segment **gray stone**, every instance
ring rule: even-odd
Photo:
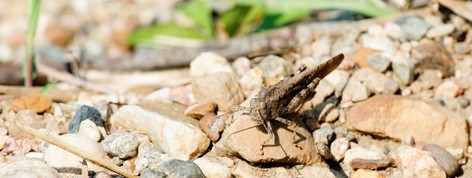
[[[136,159],[134,174],[138,174],[146,169],[158,169],[163,163],[164,162],[170,159],[169,157],[158,150],[152,143],[148,142],[142,142],[138,148],[138,155]]]
[[[425,35],[427,31],[430,27],[431,26],[419,17],[417,16],[407,16],[397,20],[396,23],[400,25],[404,31],[407,39],[410,40],[418,41],[419,40]]]
[[[362,68],[356,71],[355,71],[351,78],[351,80],[355,80],[362,83],[364,85],[371,91],[372,91],[377,94],[393,94],[399,89],[399,85],[398,82],[386,76],[381,73],[370,68]]]
[[[446,150],[440,146],[438,145],[432,144],[428,144],[422,149],[425,151],[429,152],[434,159],[438,164],[445,172],[447,176],[451,177],[455,177],[460,171],[461,168],[459,164],[457,163],[457,159],[453,156]]]
[[[139,177],[142,178],[164,178],[168,176],[164,173],[154,169],[146,169],[142,171]]]
[[[391,64],[391,60],[385,55],[381,53],[374,53],[370,55],[369,56],[367,59],[368,66],[375,70],[380,72],[384,72],[385,71],[389,68]]]
[[[334,130],[330,127],[325,127],[314,131],[313,134],[313,136],[315,143],[321,143],[327,146],[334,137]]]
[[[106,137],[101,143],[105,151],[109,154],[113,156],[117,156],[122,159],[123,159],[135,156],[137,153],[137,149],[139,145],[139,141],[137,137],[132,134],[118,131]]]
[[[244,100],[244,96],[243,91],[238,82],[237,78],[232,74],[224,72],[215,73],[192,78],[192,91],[195,98],[198,103],[202,103],[213,102],[217,104],[219,110],[226,111],[230,111],[231,108],[240,104]]]
[[[25,178],[29,177],[40,178],[58,178],[62,177],[56,170],[45,163],[41,161],[37,160],[24,159],[24,160],[13,162],[7,163],[1,166],[0,169],[0,177],[7,178]]]
[[[199,127],[198,121],[190,117],[184,115],[185,106],[173,103],[165,103],[154,101],[156,102],[146,102],[135,105],[127,105],[120,108],[110,119],[110,123],[115,127],[137,131],[142,133],[146,133],[154,144],[161,150],[173,157],[186,160],[195,158],[205,153],[210,143],[210,140],[205,133],[203,133]]]
[[[191,161],[186,161],[177,159],[173,159],[163,163],[161,167],[159,169],[169,177],[174,178],[205,178],[205,176],[198,166],[199,165],[197,165]]]
[[[451,34],[454,30],[454,26],[451,24],[446,24],[442,25],[436,26],[428,30],[426,37],[431,38],[440,37],[445,36]]]
[[[393,71],[396,77],[404,84],[408,84],[413,80],[415,67],[414,63],[410,60],[405,58],[403,58],[393,61],[392,65]]]
[[[355,102],[360,101],[367,99],[370,95],[370,92],[366,86],[359,82],[355,80],[350,79],[345,88],[343,92],[344,97],[345,96],[348,95],[351,97],[351,101]]]
[[[262,75],[267,83],[271,84],[275,84],[276,83],[284,77],[294,72],[292,64],[284,59],[277,56],[271,55],[264,57],[261,62],[257,65],[262,71]]]
[[[81,122],[88,119],[94,122],[96,126],[103,127],[104,127],[104,122],[100,113],[97,109],[91,106],[84,105],[80,105],[82,106],[79,106],[69,124],[68,129],[68,133],[77,133],[79,130]]]

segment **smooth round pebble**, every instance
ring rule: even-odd
[[[429,152],[434,159],[437,163],[446,173],[449,177],[453,177],[457,175],[460,171],[461,167],[460,166],[457,162],[457,159],[453,156],[446,150],[440,146],[435,144],[428,144],[422,149],[425,151]]]

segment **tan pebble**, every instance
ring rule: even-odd
[[[368,170],[362,169],[360,169],[358,170],[352,174],[351,173],[351,178],[385,178],[385,175],[377,171]]]
[[[11,106],[11,109],[16,112],[23,109],[27,109],[35,111],[37,113],[41,113],[46,111],[50,108],[52,104],[52,100],[45,96],[41,94],[37,93],[32,93],[20,97],[14,100]]]
[[[216,103],[212,102],[207,102],[209,103],[197,104],[193,105],[188,107],[185,111],[184,113],[185,115],[196,119],[200,119],[206,115],[214,112],[216,108]]]
[[[205,116],[201,119],[199,123],[200,127],[205,134],[213,141],[217,141],[219,139],[220,135],[220,133],[224,130],[225,126],[224,122],[223,120],[218,118],[215,114],[212,113]]]
[[[4,146],[5,148],[6,142],[3,137],[0,137],[0,150],[3,150]]]
[[[461,87],[454,82],[452,81],[446,81],[444,82],[436,88],[435,93],[436,96],[444,96],[453,98],[458,96],[461,95],[464,91]]]
[[[369,159],[357,158],[353,158],[349,163],[350,166],[354,169],[379,169],[386,168],[392,166],[393,166],[394,160],[390,158],[386,159]]]

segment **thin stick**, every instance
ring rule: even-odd
[[[28,126],[22,125],[20,125],[15,122],[16,127],[17,127],[24,131],[42,139],[69,152],[84,159],[109,169],[113,171],[126,177],[138,178],[133,173],[118,166],[110,162],[100,158],[100,156],[95,155],[91,154],[84,150],[82,150],[59,139],[55,137],[41,132],[35,129]]]

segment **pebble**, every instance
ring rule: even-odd
[[[198,103],[202,103],[213,102],[217,104],[219,110],[224,111],[230,111],[231,108],[238,105],[244,101],[244,96],[243,91],[238,82],[237,78],[232,74],[224,72],[220,72],[209,75],[205,75],[197,77],[192,77],[192,91],[195,98]]]
[[[413,81],[415,66],[413,62],[409,59],[403,58],[399,58],[399,59],[392,61],[392,64],[393,72],[398,79],[399,79],[401,83],[406,84],[408,84]]]
[[[400,146],[397,150],[398,153],[395,157],[395,163],[399,169],[403,171],[403,177],[429,177],[442,178],[446,178],[446,174],[442,168],[438,164],[427,152],[419,150],[419,149],[408,146]]]
[[[378,53],[379,51],[374,49],[368,48],[361,48],[357,50],[353,53],[353,54],[351,58],[352,61],[356,63],[359,67],[364,68],[364,67],[368,67],[368,63],[367,60],[369,56],[375,53]]]
[[[382,26],[378,24],[373,24],[375,25],[370,25],[367,30],[367,32],[368,34],[373,36],[380,35],[385,35],[385,34],[384,30]]]
[[[14,116],[14,120],[17,124],[31,127],[35,129],[39,129],[44,128],[46,127],[46,123],[45,120],[34,111],[30,110],[21,110]],[[12,124],[9,129],[9,135],[17,139],[29,138],[33,138],[33,136],[32,135],[27,133],[15,126],[15,124]]]
[[[251,69],[251,64],[250,60],[246,57],[239,57],[232,63],[232,67],[238,76],[243,76],[247,74]]]
[[[0,45],[0,63],[11,63],[13,61],[14,57],[14,53],[10,46],[8,44],[1,42]]]
[[[346,123],[347,128],[384,137],[389,137],[401,140],[411,135],[416,142],[432,143],[447,147],[452,146],[460,148],[466,148],[468,144],[468,134],[466,120],[464,117],[452,111],[434,104],[401,96],[393,95],[376,95],[364,101],[357,103],[346,111]]]
[[[349,145],[349,140],[346,138],[336,138],[331,144],[330,148],[331,152],[334,157],[335,161],[339,162],[343,159],[346,152],[349,148],[350,144]]]
[[[332,39],[328,36],[322,36],[322,37],[313,42],[310,47],[312,52],[311,55],[314,59],[320,59],[326,56],[328,56],[330,55]]]
[[[157,169],[161,166],[163,162],[171,158],[161,152],[151,143],[147,141],[145,141],[140,144],[138,148],[138,154],[135,162],[135,166],[134,173],[138,174],[148,168],[151,169]]]
[[[403,36],[404,36],[404,32],[402,28],[398,24],[390,22],[387,22],[385,25],[384,30],[387,36],[392,38],[393,39],[397,40]]]
[[[52,102],[52,100],[45,96],[41,94],[37,93],[29,93],[31,94],[24,95],[14,100],[10,107],[15,112],[17,112],[21,110],[32,110],[36,112],[37,113],[42,113],[46,111],[51,108]]]
[[[22,177],[27,178],[25,177],[52,178],[61,178],[62,176],[53,168],[48,165],[42,161],[31,159],[26,159],[14,162],[10,162],[1,166],[0,169],[0,177]]]
[[[350,79],[347,84],[343,92],[343,97],[344,95],[348,95],[351,97],[351,101],[354,102],[361,101],[366,99],[370,96],[370,92],[366,86],[356,80]],[[344,98],[343,99],[344,101]]]
[[[454,30],[454,26],[451,24],[444,24],[442,25],[436,26],[428,30],[427,34],[426,32],[426,37],[431,38],[433,38],[445,36],[451,34]]]
[[[459,174],[460,170],[461,172],[461,168],[460,166],[457,162],[457,158],[456,158],[450,154],[447,150],[438,145],[432,144],[428,144],[422,149],[425,151],[429,152],[434,159],[441,168],[445,171],[446,175],[450,177],[454,177]]]
[[[209,103],[197,104],[187,107],[187,108],[184,112],[185,115],[196,119],[200,119],[206,115],[211,114],[209,113],[214,113],[215,110],[217,105],[215,104],[217,103],[210,102]]]
[[[80,127],[78,133],[79,134],[87,137],[90,138],[90,139],[98,142],[102,137],[102,136],[99,129],[95,124],[94,122],[88,119],[81,122]]]
[[[347,150],[344,156],[344,158],[343,162],[348,165],[353,160],[357,158],[379,160],[384,158],[384,154],[379,151],[375,150],[373,150],[361,147],[355,144],[351,144],[351,149]]]
[[[291,63],[280,57],[272,55],[271,55],[264,57],[261,61],[257,66],[262,71],[262,75],[264,79],[264,82],[265,86],[273,85],[274,84],[278,82],[284,77],[288,75],[293,73],[293,67]]]
[[[420,42],[417,46],[412,49],[411,54],[411,58],[414,62],[416,64],[416,68],[421,70],[430,69],[436,69],[441,71],[444,77],[450,76],[454,74],[455,65],[453,59],[445,46],[442,43],[426,40]]]
[[[232,177],[231,173],[231,169],[224,164],[223,162],[216,158],[203,156],[205,157],[202,157],[198,158],[193,162],[198,165],[201,170],[206,177],[230,178]]]
[[[369,55],[367,59],[368,66],[373,69],[379,72],[383,72],[387,70],[390,66],[391,65],[391,61],[387,56],[382,53],[374,53],[370,55]]]
[[[164,162],[160,168],[159,169],[169,177],[184,177],[201,178],[205,178],[205,176],[201,170],[196,164],[191,161],[187,161],[176,159],[171,159],[171,160]]]
[[[309,165],[305,166],[296,171],[298,173],[299,171],[300,176],[303,177],[311,177],[330,178],[337,178],[346,177],[346,174],[337,170],[333,169],[331,169],[328,167],[321,166],[317,165]]]
[[[318,85],[315,90],[316,94],[311,101],[312,105],[316,106],[317,105],[323,102],[328,97],[334,93],[335,91],[336,86],[332,86],[334,85],[332,83],[325,79],[322,79]]]
[[[83,159],[73,154],[58,147],[50,144],[44,152],[44,159],[47,164],[53,167],[57,167],[61,168],[62,167],[81,168]],[[111,159],[109,159],[106,152],[105,152],[100,144],[84,136],[77,134],[65,134],[58,137],[61,140],[76,147],[89,154],[93,155],[97,157],[100,157],[111,162]],[[91,162],[87,162],[88,168],[93,171],[99,172],[106,169]]]
[[[167,176],[166,174],[157,170],[153,169],[146,169],[142,171],[139,177],[142,178],[166,178]]]
[[[245,74],[247,75],[242,76],[239,81],[243,91],[244,95],[246,98],[259,89],[263,87],[263,82],[262,71],[257,67],[255,67]]]
[[[454,47],[454,49],[455,53],[460,54],[466,54],[470,52],[471,50],[470,45],[466,43],[460,42],[458,43],[456,43]]]
[[[200,127],[205,134],[213,141],[217,141],[220,137],[221,132],[224,130],[225,126],[225,125],[224,121],[220,118],[218,118],[215,114],[211,113],[213,114],[209,114],[203,117],[199,122]]]
[[[101,143],[105,152],[112,156],[117,156],[122,159],[133,157],[137,154],[137,149],[140,143],[137,137],[132,134],[118,131],[113,133],[105,138]]]
[[[464,92],[464,89],[462,88],[457,84],[455,82],[450,80],[446,80],[438,86],[437,87],[435,90],[434,95],[437,96],[443,96],[451,98],[454,98],[460,95]]]
[[[322,81],[324,80],[328,81],[331,85],[335,87],[334,95],[337,97],[341,96],[342,92],[349,80],[349,78],[350,74],[346,71],[342,70],[334,70],[334,71],[327,75],[320,83],[320,84],[321,85]],[[321,87],[319,86],[314,90],[318,92],[317,89]],[[317,96],[316,94],[315,97]]]
[[[382,35],[375,36],[364,34],[359,37],[360,38],[359,41],[361,44],[363,48],[368,48],[385,52],[388,54],[395,54],[396,52],[396,48],[395,44],[387,37],[388,36]],[[366,58],[368,56],[367,54]]]
[[[332,103],[327,103],[323,108],[320,113],[319,116],[318,120],[322,122],[329,122],[331,123],[337,120],[340,114],[340,112],[338,108]]]
[[[77,133],[79,130],[81,122],[85,120],[90,120],[94,122],[96,126],[103,127],[104,127],[104,122],[100,113],[97,109],[91,106],[84,105],[80,105],[82,106],[79,106],[69,124],[68,129],[68,133]]]
[[[217,73],[222,72],[228,73],[232,75],[235,75],[233,70],[227,59],[223,57],[218,54],[210,52],[203,52],[193,60],[190,64],[190,75],[193,77],[201,76],[209,74],[213,74]],[[211,91],[213,90],[208,90]]]
[[[355,71],[351,78],[351,80],[355,80],[361,83],[366,86],[369,90],[370,91],[372,91],[377,94],[394,94],[399,89],[399,85],[398,82],[392,79],[373,69],[369,68],[362,68],[356,71]]]
[[[435,27],[439,26],[444,25],[443,21],[442,21],[441,17],[437,16],[434,16],[430,15],[425,17],[424,16],[424,21],[431,25],[431,26]]]
[[[353,158],[349,163],[350,167],[354,169],[369,169],[373,170],[382,169],[393,166],[394,162],[394,160],[390,158],[384,159],[371,159],[357,158]]]
[[[361,169],[358,170],[351,174],[351,178],[385,178],[386,176],[380,172],[376,171]]]
[[[114,127],[131,130],[147,134],[153,143],[157,143],[158,148],[171,156],[175,158],[186,160],[192,159],[197,157],[206,152],[211,140],[203,133],[199,127],[198,121],[183,114],[186,108],[181,105],[173,103],[164,103],[156,101],[148,101],[134,105],[127,105],[122,107],[110,118],[110,122]]]
[[[412,15],[413,16],[406,16],[395,21],[395,23],[399,24],[402,28],[404,32],[407,39],[410,40],[418,41],[419,40],[425,35],[427,31],[431,26],[422,19],[420,17]]]
[[[6,142],[4,138],[2,137],[0,137],[0,151],[4,149],[2,148],[5,148]]]
[[[334,130],[330,127],[323,127],[325,128],[321,128],[313,132],[313,136],[315,143],[320,143],[324,145],[328,145],[330,142],[334,137]]]

